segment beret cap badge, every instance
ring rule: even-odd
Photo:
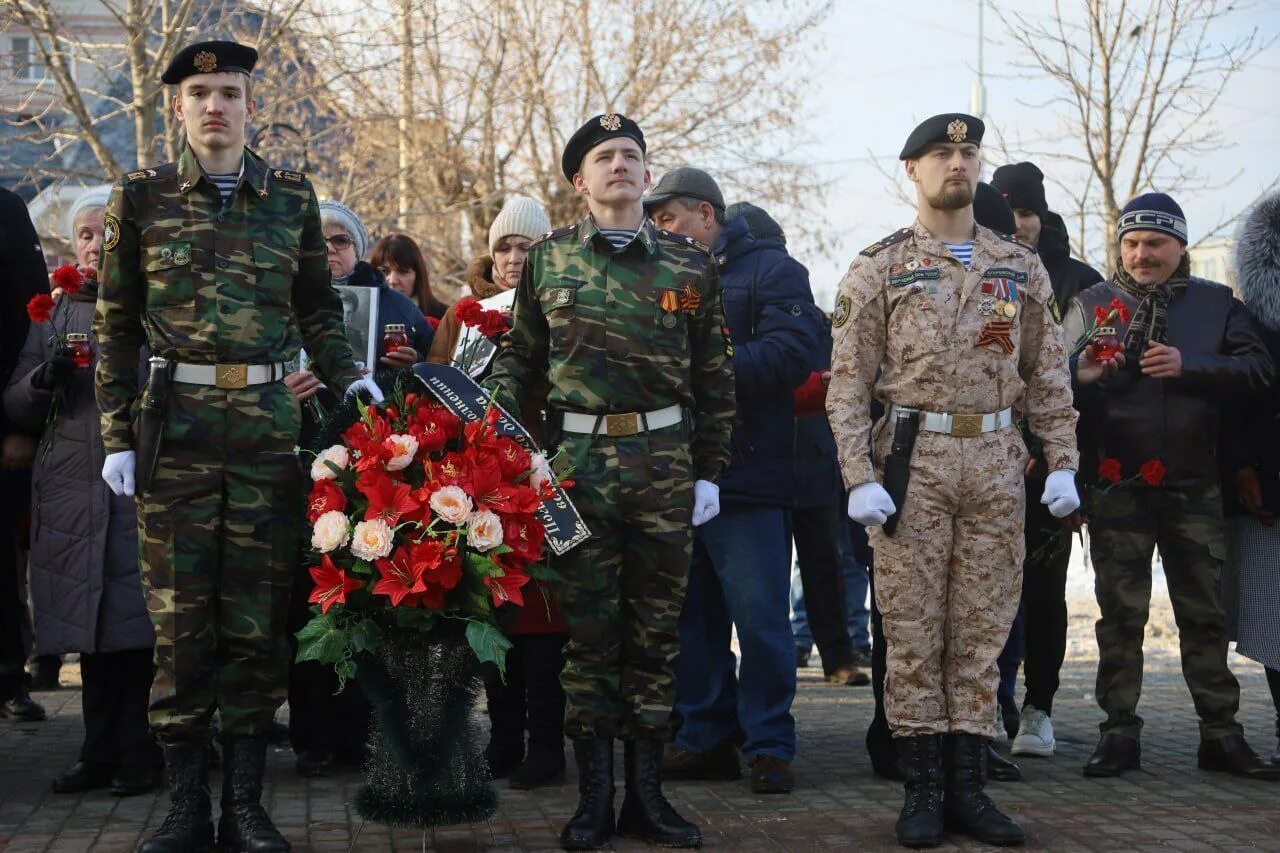
[[[603,129],[609,132],[613,132],[617,131],[621,128],[622,124],[621,118],[616,114],[605,114],[600,119],[600,124]]]
[[[957,143],[964,142],[968,133],[968,126],[963,120],[957,119],[949,123],[946,132],[951,141]]]
[[[200,51],[193,57],[193,64],[196,69],[202,73],[209,73],[214,71],[217,67],[218,63],[217,57],[212,51]]]

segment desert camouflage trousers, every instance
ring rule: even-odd
[[[1112,733],[1138,739],[1144,721],[1136,712],[1143,678],[1143,644],[1151,597],[1153,552],[1158,546],[1179,635],[1182,670],[1200,720],[1201,738],[1208,741],[1243,732],[1236,720],[1240,696],[1239,684],[1227,665],[1228,636],[1219,597],[1219,586],[1225,549],[1220,489],[1217,484],[1154,488],[1126,483],[1094,498],[1090,524],[1091,550],[1100,615],[1095,628],[1099,651],[1096,697],[1107,718],[1099,725],[1103,734]]]
[[[885,709],[894,736],[957,732],[992,737],[997,733],[993,715],[998,679],[997,658],[1006,641],[1019,604],[1024,552],[1025,463],[1028,457],[1019,429],[1008,428],[969,439],[920,431],[911,462],[911,478],[897,529],[891,538],[879,526],[868,531],[875,554],[875,594],[886,638]],[[892,438],[882,426],[876,434],[874,460],[880,472]]]
[[[147,604],[156,633],[156,672],[150,700],[150,723],[162,742],[210,739],[210,716],[218,709],[224,734],[248,736],[266,732],[286,694],[289,653],[285,623],[299,527],[300,499],[299,472],[294,453],[299,427],[299,406],[282,382],[231,390],[177,383],[171,393],[161,455],[152,489],[139,498],[140,554]]]
[[[674,668],[679,646],[677,628],[691,562],[693,476],[687,427],[678,425],[634,436],[616,437],[565,434],[562,444],[573,469],[571,497],[592,534],[591,538],[551,564],[561,578],[552,587],[570,630],[561,682],[566,695],[565,732],[571,738],[666,738],[669,734],[669,719],[675,697]]]

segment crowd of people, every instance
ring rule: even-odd
[[[1105,717],[1085,776],[1115,776],[1140,766],[1142,647],[1157,548],[1179,628],[1183,669],[1201,725],[1198,767],[1259,780],[1280,780],[1280,755],[1256,756],[1236,719],[1241,689],[1227,666],[1228,643],[1265,666],[1280,735],[1280,463],[1273,429],[1280,410],[1280,193],[1249,212],[1237,248],[1238,291],[1190,276],[1187,220],[1174,198],[1152,191],[1128,201],[1117,223],[1118,267],[1106,276],[1071,256],[1064,221],[1047,206],[1044,174],[1032,163],[1003,164],[981,183],[983,121],[957,112],[927,119],[909,135],[900,157],[918,195],[917,220],[859,253],[829,313],[821,310],[777,220],[753,203],[731,204],[707,170],[677,167],[651,187],[641,127],[617,113],[592,117],[565,145],[562,170],[590,213],[558,229],[535,199],[508,197],[467,275],[471,297],[505,312],[509,326],[476,376],[543,446],[560,446],[575,468],[574,500],[593,537],[557,561],[550,607],[506,608],[503,625],[513,642],[507,679],[486,676],[490,771],[519,789],[563,783],[566,737],[572,741],[581,803],[560,837],[566,849],[597,849],[616,832],[670,847],[698,846],[702,834],[662,796],[662,779],[736,781],[747,767],[752,792],[783,795],[794,788],[796,672],[816,646],[829,684],[872,687],[876,711],[864,737],[875,773],[905,786],[897,837],[907,847],[935,846],[950,831],[1009,846],[1027,837],[985,794],[987,778],[1019,779],[1021,769],[993,747],[1004,734],[1013,756],[1054,756],[1053,704],[1067,645],[1066,582],[1073,530],[1088,529],[1099,607],[1097,701]],[[230,849],[288,850],[260,803],[265,746],[288,739],[301,775],[323,775],[366,759],[369,705],[316,662],[292,663],[283,646],[307,620],[310,554],[299,542],[303,466],[293,449],[319,428],[319,414],[351,392],[381,397],[371,372],[455,361],[464,324],[432,291],[429,261],[414,238],[394,232],[374,241],[357,213],[337,200],[316,200],[304,175],[271,169],[243,145],[255,52],[228,41],[186,47],[165,73],[189,141],[179,162],[82,191],[66,220],[76,260],[50,276],[25,208],[13,193],[0,192],[0,248],[5,279],[0,578],[0,720],[44,720],[30,688],[56,686],[61,655],[79,654],[85,733],[77,762],[50,782],[54,791],[141,795],[167,779],[173,808],[143,851],[205,849],[214,840],[207,770],[225,762],[219,841]],[[177,360],[164,455],[146,472],[132,427],[155,354]],[[406,345],[378,343],[372,366],[348,345],[334,285],[374,290],[380,323],[404,326]],[[614,815],[614,739],[624,740],[626,796]],[[203,368],[232,364],[249,378],[231,386]],[[207,542],[174,536],[180,524],[205,528]],[[287,697],[288,732],[272,721]],[[286,370],[302,344],[310,361]],[[48,293],[45,315],[27,314]]]

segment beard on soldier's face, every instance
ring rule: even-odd
[[[968,183],[946,182],[936,193],[926,196],[926,200],[931,207],[938,210],[950,211],[961,209],[973,203],[974,191]]]

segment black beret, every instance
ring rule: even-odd
[[[206,41],[188,45],[177,53],[166,68],[161,79],[164,84],[177,85],[183,80],[196,74],[230,72],[250,75],[258,59],[258,53],[254,48],[231,41]]]
[[[1002,234],[1011,235],[1017,230],[1016,220],[1012,208],[1001,193],[990,184],[979,182],[976,186],[973,203],[974,218],[977,224]]]
[[[985,129],[984,123],[977,117],[959,113],[948,113],[930,117],[917,126],[910,134],[900,154],[900,161],[921,156],[929,146],[940,143],[972,143],[979,146]]]
[[[619,137],[626,137],[635,140],[643,153],[647,150],[642,131],[636,123],[623,115],[610,113],[596,116],[592,118],[576,131],[566,144],[562,157],[562,170],[567,180],[572,181],[574,174],[578,172],[585,157],[590,150],[607,140]]]

